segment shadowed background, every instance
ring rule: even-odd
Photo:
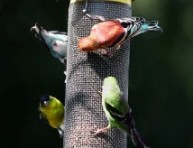
[[[164,31],[163,33],[147,33],[131,39],[130,64],[129,102],[133,110],[137,126],[140,132],[146,140],[152,147],[159,148],[182,148],[193,148],[193,56],[193,1],[189,0],[172,0],[154,1],[148,0],[144,1],[136,0],[133,5],[133,16],[142,16],[149,20],[158,19]],[[0,3],[0,68],[0,105],[1,103],[0,111],[1,115],[0,122],[0,129],[1,139],[0,146],[5,147],[26,148],[38,148],[42,147],[53,148],[62,148],[62,139],[59,138],[57,131],[49,127],[39,120],[38,108],[39,96],[45,93],[48,93],[62,99],[64,98],[64,77],[63,73],[64,69],[62,64],[51,56],[44,46],[28,31],[33,26],[36,21],[48,30],[58,30],[67,31],[68,2],[63,0],[58,3],[53,0],[48,1],[44,0],[30,0],[26,1],[18,0],[1,0]]]

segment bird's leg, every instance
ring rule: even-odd
[[[58,130],[60,138],[62,138],[64,134],[64,131],[60,128],[58,128]]]
[[[105,128],[97,129],[96,132],[95,130],[93,135],[95,136],[99,134],[107,132],[108,128],[109,127],[103,127]]]
[[[98,98],[100,94],[100,97],[102,97],[102,92],[100,91],[95,91],[97,92],[93,93],[93,97],[97,97]]]
[[[87,13],[86,12],[86,16],[92,20],[97,19],[95,20],[103,21],[101,22],[105,21],[105,18],[103,16],[95,15],[91,15]]]
[[[102,92],[101,91],[97,91],[97,93],[101,96],[102,96]]]
[[[114,47],[116,48],[114,49],[119,50],[121,46],[121,45],[120,44]]]
[[[112,52],[107,50],[108,49],[100,49],[100,53],[104,56],[109,57],[112,55]]]
[[[105,56],[103,53],[104,56],[111,57],[113,54],[114,56],[114,52],[115,53],[120,49],[121,45],[117,45],[113,47],[111,51],[107,51],[107,54]]]
[[[67,71],[65,69],[64,73],[66,77],[64,83],[68,82],[67,81]]]
[[[85,0],[85,6],[83,10],[82,9],[83,13],[85,13],[87,12],[88,3],[88,0]]]
[[[95,136],[99,134],[107,132],[108,129],[112,127],[111,126],[109,123],[108,126],[103,128],[100,128],[95,131],[94,132],[94,136]]]
[[[100,21],[105,21],[105,18],[101,16],[95,15],[91,15],[87,13],[88,3],[89,0],[85,0],[85,6],[83,10],[82,10],[85,15],[86,13],[86,16],[93,20],[94,19],[96,19]]]

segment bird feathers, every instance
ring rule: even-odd
[[[60,134],[61,129],[63,129],[64,117],[64,107],[62,103],[56,98],[52,96],[44,95],[45,96],[41,96],[40,99],[39,107],[40,117],[45,121],[53,128],[57,128]]]

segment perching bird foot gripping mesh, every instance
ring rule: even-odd
[[[101,91],[102,81],[105,77],[110,76],[114,76],[118,79],[120,87],[127,98],[128,96],[128,76],[129,44],[129,40],[126,40],[124,44],[122,45],[120,50],[115,53],[111,58],[102,56],[99,52],[92,53],[82,52],[77,48],[78,38],[83,37],[89,35],[91,27],[99,21],[95,20],[92,20],[85,16],[85,15],[82,11],[84,7],[84,2],[79,2],[75,3],[71,3],[69,9],[68,32],[69,40],[67,56],[67,81],[66,85],[65,114],[65,125],[64,138],[65,148],[126,148],[127,142],[127,138],[125,133],[117,129],[108,130],[108,133],[100,134],[96,136],[93,135],[93,131],[95,131],[99,128],[105,127],[108,123],[103,111],[102,106],[102,100],[101,96],[96,91]],[[121,3],[97,1],[93,1],[88,4],[88,13],[95,15],[101,15],[108,19],[109,18],[114,18],[131,17],[131,9],[130,5],[125,4]]]

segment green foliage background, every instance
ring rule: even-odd
[[[193,148],[193,46],[193,1],[189,0],[142,0],[136,0],[133,5],[133,16],[142,16],[149,20],[158,19],[164,31],[163,33],[147,33],[131,39],[130,64],[130,73],[129,102],[133,109],[138,129],[153,148]],[[62,148],[62,139],[60,139],[56,130],[52,129],[40,121],[37,109],[39,96],[45,93],[49,93],[62,99],[64,98],[64,84],[63,65],[53,58],[41,44],[34,37],[29,31],[36,21],[49,30],[55,30],[67,31],[68,1],[61,0],[57,4],[55,0],[0,0],[0,65],[0,115],[0,130],[1,138],[0,147],[31,148],[38,148],[42,147],[51,148]]]

